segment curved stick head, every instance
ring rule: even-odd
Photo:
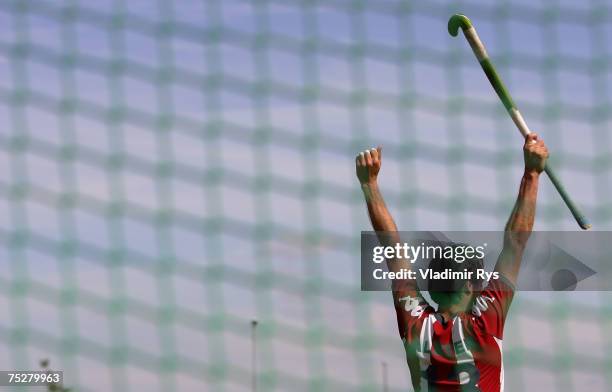
[[[455,14],[449,19],[448,26],[448,31],[450,35],[454,37],[457,36],[460,26],[464,30],[469,28],[473,25],[470,20],[467,16],[460,14]]]

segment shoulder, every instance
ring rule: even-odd
[[[515,286],[507,279],[501,274],[498,279],[496,279],[489,281],[488,285],[483,289],[478,298],[482,298],[491,302],[494,302],[491,300],[505,301],[513,298],[515,290]]]
[[[401,306],[402,311],[411,317],[421,317],[422,315],[432,313],[434,310],[424,298],[419,294],[415,296],[405,296],[398,299]]]
[[[503,338],[503,331],[506,319],[514,294],[514,288],[512,284],[505,279],[501,279],[492,280],[484,290],[476,297],[472,306],[471,313],[469,318],[476,329],[481,330],[499,338]]]

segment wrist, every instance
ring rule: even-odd
[[[541,172],[533,168],[525,168],[524,172],[523,177],[529,179],[538,179]]]
[[[362,182],[361,185],[362,189],[369,189],[376,188],[378,187],[377,180],[369,180],[365,182]]]

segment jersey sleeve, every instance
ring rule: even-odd
[[[427,302],[416,289],[411,289],[407,290],[401,290],[394,294],[395,300],[395,307],[398,326],[400,336],[405,343],[412,344],[418,343],[421,329],[423,325],[424,321],[433,310]]]
[[[487,286],[476,299],[472,311],[474,315],[480,317],[485,324],[486,331],[497,338],[502,339],[505,322],[514,294],[514,286],[502,276],[498,279],[491,280]]]

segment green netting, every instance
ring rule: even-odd
[[[37,369],[43,357],[65,372],[66,385],[82,391],[234,391],[251,389],[251,320],[257,319],[257,385],[261,391],[382,391],[382,362],[388,374],[388,391],[409,390],[409,379],[388,293],[359,292],[359,231],[370,228],[352,166],[356,152],[381,144],[385,155],[380,184],[401,230],[500,230],[512,205],[521,171],[520,139],[464,40],[448,37],[446,21],[456,11],[470,16],[529,125],[544,136],[566,187],[599,231],[612,228],[610,111],[612,8],[604,1],[464,1],[334,0],[78,1],[0,1],[0,364],[2,369]],[[552,391],[605,390],[612,366],[610,330],[612,316],[609,293],[551,294],[518,293],[508,322],[504,350],[507,389]],[[542,180],[537,229],[576,230],[574,221],[546,179]]]

